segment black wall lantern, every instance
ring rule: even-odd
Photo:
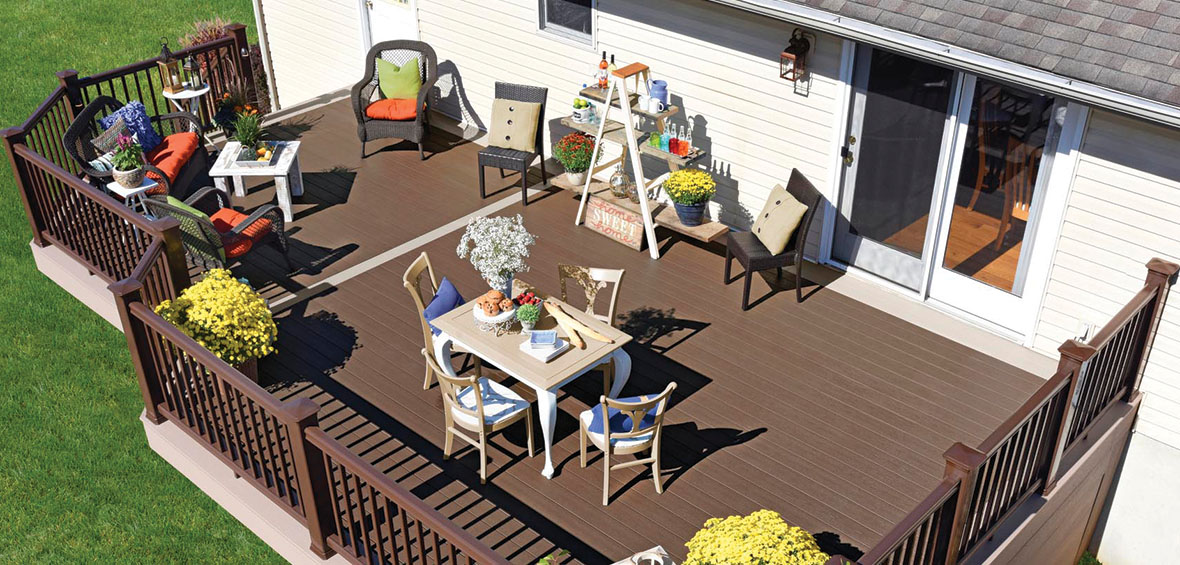
[[[801,29],[796,28],[793,32],[788,45],[782,52],[780,58],[780,78],[794,82],[802,78],[806,72],[807,56],[811,49],[811,41],[807,39]]]

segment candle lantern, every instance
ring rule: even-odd
[[[196,60],[194,56],[191,55],[185,59],[183,68],[188,82],[189,88],[194,89],[200,89],[204,83],[202,79],[200,65]]]
[[[794,82],[803,77],[806,72],[807,57],[811,47],[811,43],[804,35],[801,29],[796,28],[793,32],[788,45],[782,52],[780,58],[780,77],[787,80]]]
[[[172,94],[182,91],[184,89],[180,63],[174,56],[168,46],[166,38],[161,38],[161,53],[157,63],[163,91]]]

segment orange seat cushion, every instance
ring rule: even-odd
[[[417,115],[417,111],[416,107],[417,103],[416,99],[391,99],[378,100],[367,106],[365,113],[369,118],[387,120],[410,120],[415,119]]]
[[[251,249],[255,243],[270,232],[272,228],[272,222],[268,219],[263,218],[257,220],[243,230],[240,237],[226,243],[224,250],[227,258],[234,258],[243,255]],[[247,214],[228,208],[221,208],[209,218],[217,232],[224,234],[230,231],[247,218]]]
[[[198,134],[194,132],[183,132],[166,136],[158,146],[144,155],[147,162],[163,171],[168,178],[168,182],[175,182],[181,170],[197,150],[200,144]],[[155,180],[159,180],[159,176],[153,172],[148,172],[147,176]]]

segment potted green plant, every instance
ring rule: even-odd
[[[689,552],[682,565],[761,565],[765,564],[788,565],[824,565],[829,558],[819,547],[813,535],[805,530],[787,524],[777,512],[766,510],[759,510],[747,516],[733,516],[709,519],[686,545]]]
[[[111,156],[112,174],[115,181],[122,186],[130,189],[138,187],[142,184],[145,175],[143,149],[141,145],[128,135],[118,135],[116,142],[116,146]]]
[[[531,332],[540,318],[541,312],[540,308],[537,304],[529,303],[520,305],[516,309],[516,318],[520,321],[523,331],[527,332]]]
[[[704,211],[709,201],[716,194],[716,183],[709,173],[700,169],[681,169],[671,173],[663,184],[665,192],[674,204],[680,222],[686,226],[699,226],[703,221]]]
[[[258,382],[257,359],[275,351],[273,344],[277,338],[277,328],[265,300],[243,279],[235,279],[228,269],[213,269],[206,272],[203,279],[187,288],[174,300],[164,300],[156,309],[156,313],[223,360],[232,365],[253,381]]]
[[[594,136],[589,135],[579,132],[573,132],[561,138],[554,147],[554,156],[564,167],[567,181],[575,185],[581,185],[585,183],[587,174],[597,146]]]
[[[271,160],[275,148],[273,143],[264,143],[265,132],[262,126],[263,117],[256,108],[246,104],[241,112],[237,113],[232,123],[232,128],[234,132],[234,138],[240,143],[242,147],[237,158],[240,162],[250,162],[265,163]]]

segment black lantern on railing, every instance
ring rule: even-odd
[[[185,59],[183,68],[187,79],[189,88],[194,89],[201,89],[203,82],[201,75],[201,66],[197,61],[194,56],[190,55]]]
[[[782,52],[780,58],[780,77],[787,80],[794,82],[803,77],[806,72],[807,57],[811,47],[811,43],[804,35],[801,29],[796,28],[793,33],[788,45]]]
[[[161,37],[161,54],[157,63],[161,79],[162,91],[172,94],[182,91],[184,88],[180,64],[169,48],[166,38]]]

